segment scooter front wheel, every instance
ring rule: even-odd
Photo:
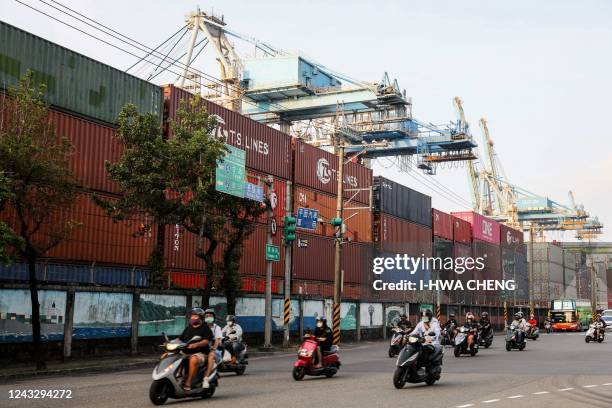
[[[394,348],[390,347],[388,351],[388,355],[390,358],[394,358],[396,354]]]
[[[236,375],[240,376],[244,374],[246,369],[246,366],[243,365],[242,367],[236,369],[235,371]]]
[[[406,374],[408,369],[405,367],[397,367],[394,373],[393,378],[393,383],[395,387],[395,388],[399,389],[403,388],[406,383]]]
[[[170,385],[167,379],[163,379],[161,380],[155,380],[151,385],[149,391],[149,397],[151,401],[154,405],[162,405],[166,402],[169,397],[170,389]]]
[[[305,368],[300,366],[301,367],[294,367],[292,373],[293,378],[297,381],[301,381],[304,378],[305,374]]]
[[[204,390],[201,395],[203,399],[207,399],[212,397],[214,395],[216,388],[216,384],[212,383],[210,383],[209,386],[209,388]]]

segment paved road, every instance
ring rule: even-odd
[[[523,406],[548,408],[612,407],[612,338],[604,344],[584,344],[583,335],[567,334],[543,335],[537,342],[530,341],[525,351],[505,352],[501,337],[497,337],[491,350],[482,350],[476,357],[454,358],[449,348],[445,355],[442,379],[432,387],[408,384],[403,390],[396,390],[391,383],[394,361],[386,356],[386,343],[368,343],[342,352],[343,367],[338,375],[332,379],[318,377],[296,382],[291,378],[291,365],[294,355],[276,355],[253,359],[244,377],[228,376],[220,380],[220,388],[211,400],[178,401],[167,405],[191,407],[207,406],[227,408],[228,403],[251,408],[280,406],[303,407],[323,406],[328,407],[388,407],[392,406],[438,408],[501,408]],[[135,370],[129,372],[83,375],[76,377],[53,378],[26,380],[0,386],[0,407],[113,407],[151,407],[147,394],[151,370]],[[72,389],[73,400],[8,400],[8,389],[59,389]]]

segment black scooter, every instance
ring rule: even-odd
[[[506,350],[509,351],[516,349],[522,351],[526,348],[526,343],[525,336],[523,331],[514,326],[509,326],[507,330],[505,341],[506,341]]]
[[[408,336],[408,343],[401,351],[396,362],[396,368],[393,377],[393,384],[398,389],[403,388],[406,383],[420,383],[424,382],[428,385],[432,385],[441,378],[443,354],[443,348],[429,344],[425,344],[427,336],[423,336],[416,334]],[[435,335],[430,332],[430,336]]]
[[[478,336],[478,340],[479,346],[483,346],[484,348],[488,348],[492,345],[494,337],[493,329],[492,328],[490,324],[486,324],[488,325],[480,326]]]

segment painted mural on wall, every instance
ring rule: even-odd
[[[161,336],[162,332],[168,335],[178,335],[182,333],[186,326],[186,296],[147,294],[140,294],[140,304],[138,328],[138,336]]]
[[[386,318],[385,320],[387,325],[395,325],[400,319],[401,314],[405,313],[407,309],[403,306],[397,305],[393,305],[391,306],[387,306],[385,309]]]
[[[340,330],[356,330],[356,304],[351,302],[342,302],[340,309]],[[333,299],[325,299],[325,315],[327,319],[329,326],[332,327],[333,304]]]
[[[315,329],[316,322],[316,318],[321,315],[326,315],[325,311],[324,302],[321,300],[305,300],[303,303],[303,312],[304,316],[303,319],[305,328]]]
[[[0,290],[0,343],[28,342],[32,341],[31,314],[31,303],[29,290],[21,289]],[[63,337],[66,303],[66,292],[62,291],[42,290],[38,292],[40,306],[41,336],[44,341],[62,341]]]
[[[119,337],[131,337],[132,294],[126,293],[92,292],[75,292],[75,300],[73,322],[73,330],[72,337],[76,339],[89,339]]]
[[[379,327],[383,325],[383,305],[380,303],[361,303],[360,308],[360,326],[363,328],[375,327]]]

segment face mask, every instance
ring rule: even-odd
[[[318,326],[319,328],[323,327],[323,323],[321,322],[317,322],[316,326],[317,324],[317,328]]]
[[[206,317],[205,320],[206,323],[209,324],[210,324],[214,323],[214,319],[215,321],[214,317]]]
[[[228,324],[229,326],[233,326],[234,324],[234,322],[233,321],[229,321]]]
[[[191,318],[190,321],[190,325],[193,326],[199,326],[201,323],[200,319],[196,318]]]
[[[425,323],[428,323],[429,321],[429,317],[425,316],[426,317],[422,317],[421,321]]]

